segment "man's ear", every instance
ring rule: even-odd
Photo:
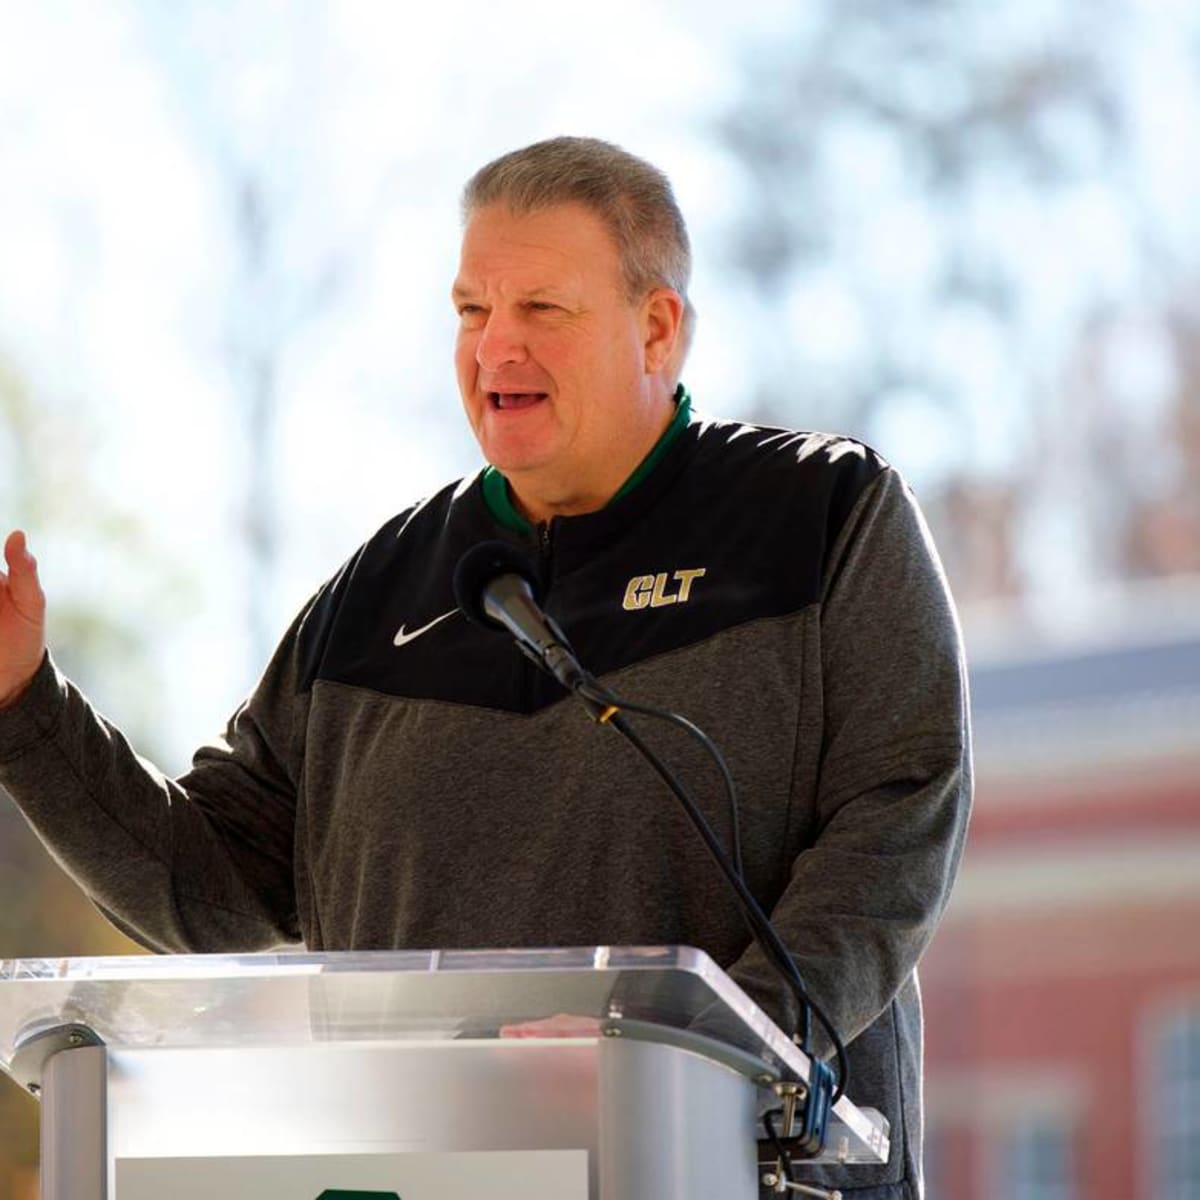
[[[646,374],[653,374],[663,370],[673,362],[681,345],[684,301],[673,288],[661,287],[651,290],[643,302],[644,358]]]

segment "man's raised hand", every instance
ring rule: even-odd
[[[16,531],[9,535],[3,548],[8,572],[0,571],[0,709],[13,706],[24,692],[40,665],[45,652],[45,598],[38,578],[36,561],[28,551],[24,532]]]

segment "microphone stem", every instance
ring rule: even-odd
[[[680,801],[715,862],[733,888],[757,942],[793,991],[799,1004],[801,1017],[800,1046],[811,1058],[811,999],[798,979],[795,964],[775,930],[741,877],[734,869],[718,840],[692,799],[617,710],[605,719],[595,718],[615,729],[633,744]],[[593,698],[577,690],[577,695],[591,706],[597,704]]]

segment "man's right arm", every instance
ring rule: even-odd
[[[305,698],[297,695],[292,637],[286,638],[251,700],[237,712],[216,752],[227,768],[192,772],[178,781],[167,778],[134,752],[128,743],[55,668],[45,648],[44,598],[22,534],[13,534],[4,547],[9,570],[0,585],[0,782],[54,856],[116,924],[147,947],[168,952],[256,950],[299,939],[291,861],[297,766],[296,730],[302,729]]]

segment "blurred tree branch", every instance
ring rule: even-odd
[[[952,448],[926,482],[926,498],[957,591],[965,597],[1012,599],[1045,588],[1197,569],[1200,515],[1183,462],[1196,405],[1196,328],[1187,315],[1200,269],[1196,240],[1181,238],[1155,198],[1173,190],[1143,175],[1147,160],[1144,82],[1134,68],[1156,32],[1142,10],[1118,0],[1046,11],[1027,3],[999,9],[974,0],[811,6],[744,61],[745,89],[715,128],[718,139],[745,174],[747,198],[729,232],[729,267],[750,282],[762,305],[752,408],[764,422],[835,426],[873,441],[902,396],[919,397],[922,428],[905,430],[914,442],[927,433]],[[1146,473],[1163,474],[1171,459],[1176,491],[1148,499]],[[996,443],[985,409],[1003,406],[1009,443]],[[1178,100],[1197,105],[1200,71],[1179,51],[1192,91]],[[1186,178],[1176,186],[1200,195],[1200,179]],[[813,316],[837,324],[831,336]],[[1175,430],[1180,450],[1166,452]]]

